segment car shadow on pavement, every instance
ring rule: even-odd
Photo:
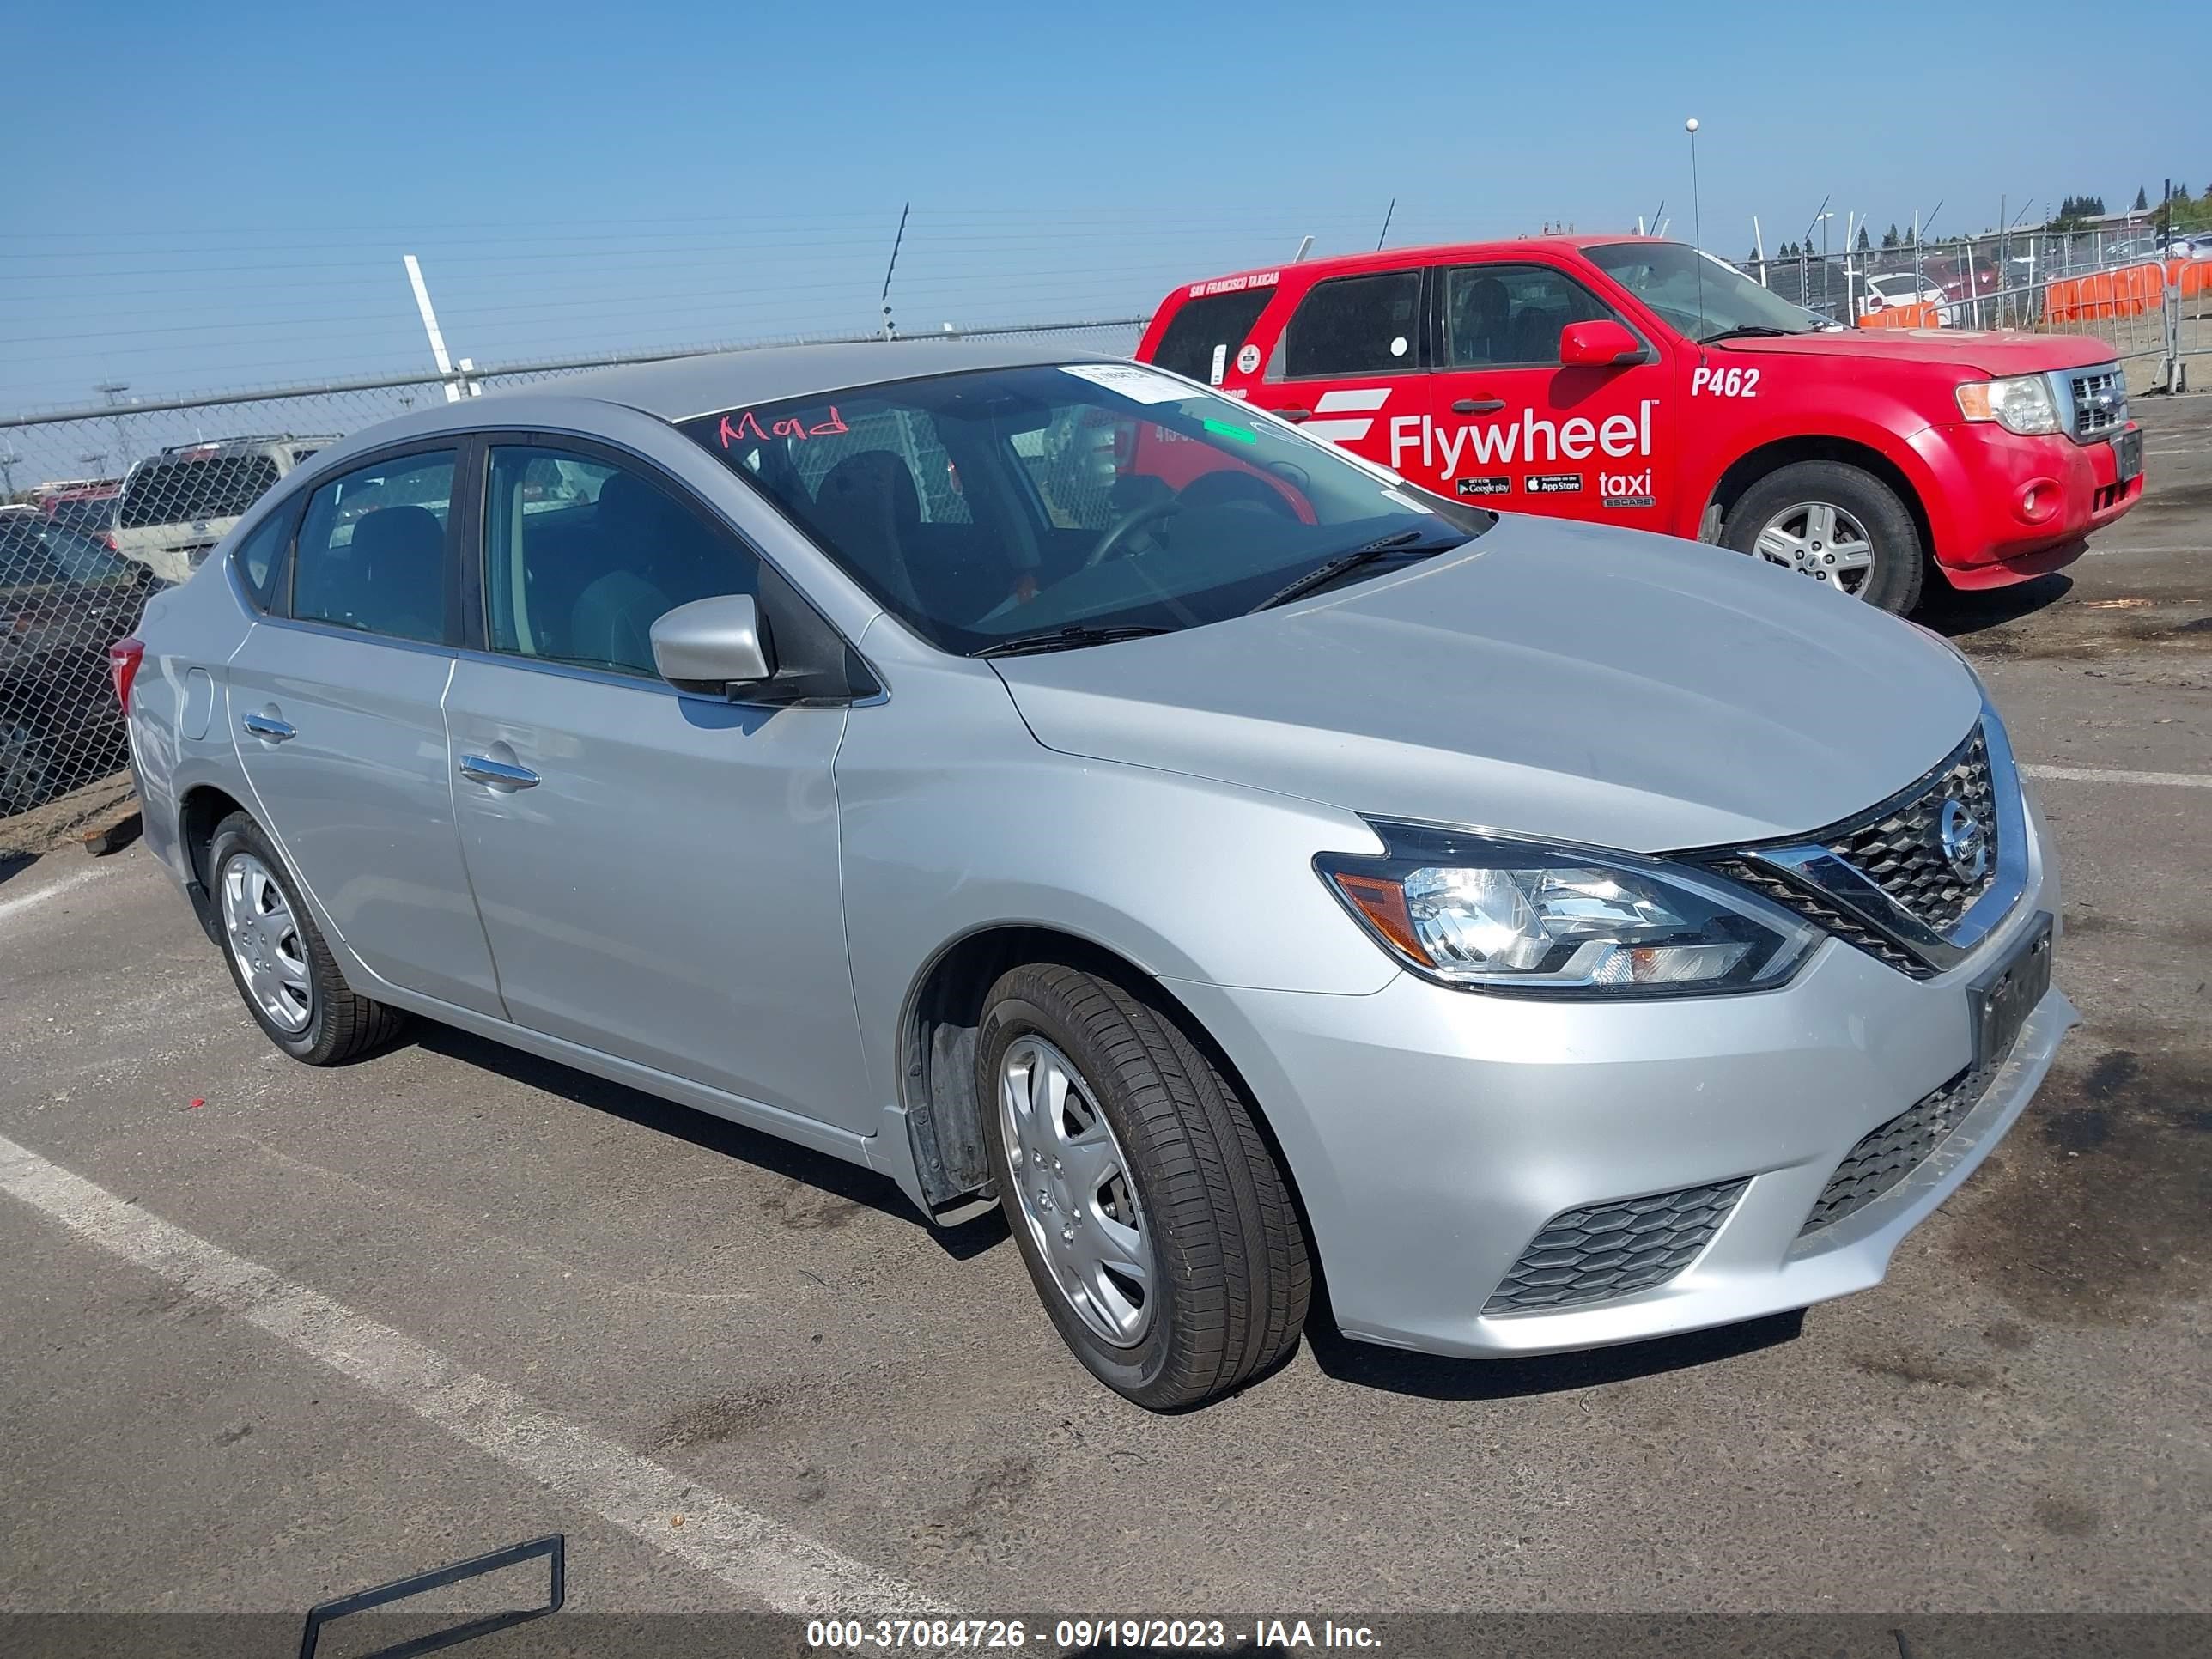
[[[1325,1310],[1317,1310],[1305,1335],[1321,1370],[1336,1381],[1423,1398],[1449,1401],[1500,1400],[1574,1391],[1726,1360],[1794,1340],[1802,1329],[1803,1310],[1794,1310],[1698,1332],[1570,1353],[1510,1359],[1457,1359],[1392,1349],[1348,1339],[1337,1331]]]
[[[422,1021],[414,1026],[416,1044],[427,1051],[516,1080],[580,1104],[819,1189],[835,1197],[921,1227],[951,1258],[963,1261],[982,1253],[1008,1237],[999,1212],[951,1228],[933,1227],[888,1177],[806,1147],[453,1028]]]
[[[2053,573],[2012,586],[1965,592],[1931,581],[1916,620],[1938,634],[1954,639],[2007,623],[2050,607],[2073,590],[2075,580],[2063,573]]]
[[[17,855],[0,855],[0,884],[3,884],[33,867],[38,861],[34,857]]]

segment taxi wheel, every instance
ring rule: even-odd
[[[1917,526],[1905,505],[1885,482],[1862,468],[1832,461],[1805,461],[1784,466],[1754,483],[1737,501],[1724,522],[1720,544],[1826,585],[1895,614],[1908,614],[1920,600],[1924,559]]]
[[[978,1036],[976,1079],[990,1163],[1016,1243],[1049,1316],[1073,1353],[1107,1386],[1155,1412],[1188,1408],[1234,1389],[1281,1361],[1296,1346],[1309,1309],[1312,1273],[1303,1229],[1289,1188],[1238,1089],[1167,1010],[1115,981],[1058,963],[1032,963],[1009,971],[990,990]]]

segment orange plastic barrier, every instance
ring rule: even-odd
[[[1931,302],[1884,307],[1881,310],[1863,313],[1858,321],[1858,327],[1894,329],[1931,328],[1941,326],[1942,307]]]
[[[2185,299],[2212,292],[2212,260],[2197,259],[2177,259],[2167,262],[2168,280],[2179,287],[2181,296]]]
[[[2168,263],[2148,263],[2080,277],[2055,280],[2047,286],[2045,318],[2049,322],[2083,322],[2141,314],[2160,308],[2168,276]]]

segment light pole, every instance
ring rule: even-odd
[[[11,500],[15,492],[13,479],[13,466],[24,459],[10,446],[0,447],[0,501]]]
[[[102,394],[110,407],[119,407],[122,395],[130,390],[129,383],[109,380],[95,385],[93,389]],[[112,418],[118,453],[127,457],[130,450],[130,445],[125,416],[119,413]]]
[[[1692,181],[1693,221],[1693,244],[1702,249],[1701,222],[1697,152],[1697,136],[1700,124],[1697,117],[1686,119],[1685,129],[1688,136]]]

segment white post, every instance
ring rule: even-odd
[[[459,402],[464,394],[454,373],[416,256],[410,252],[402,257],[439,374],[444,381],[447,402]]]
[[[1303,239],[1291,263],[1295,264],[1303,262],[1310,252],[1315,239],[1312,234],[1307,234]]]

